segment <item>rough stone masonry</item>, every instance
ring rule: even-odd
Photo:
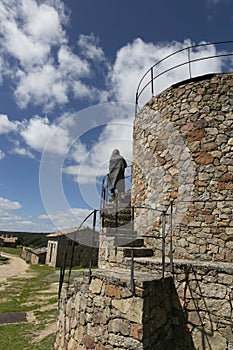
[[[136,116],[134,125],[133,160],[134,158],[132,193],[132,204],[136,206],[144,205],[159,210],[169,210],[169,205],[173,200],[173,241],[174,257],[178,258],[233,262],[233,139],[233,73],[224,73],[201,77],[168,89],[150,100]],[[137,210],[136,219],[137,230],[142,234],[157,235],[161,226],[161,212]],[[148,240],[148,245],[155,246],[155,240]],[[157,253],[162,249],[159,245]]]

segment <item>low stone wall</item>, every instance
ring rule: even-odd
[[[161,278],[161,263],[151,258],[135,259],[135,267],[139,272],[135,272],[135,296],[131,291],[129,276],[129,268],[125,270],[94,270],[92,280],[89,285],[87,273],[83,279],[77,280],[75,284],[62,299],[59,310],[55,350],[91,349],[104,350],[108,349],[159,350],[233,350],[233,323],[232,319],[233,305],[233,268],[231,264],[206,262],[175,261],[173,278],[167,271],[163,282]],[[169,271],[169,263],[165,268]],[[151,271],[157,271],[156,275]]]
[[[119,270],[114,271],[104,270],[94,270],[90,285],[86,274],[82,280],[76,280],[76,284],[62,300],[59,310],[58,327],[55,346],[55,350],[74,349],[89,349],[104,350],[108,349],[129,350],[137,350],[174,349],[174,345],[177,344],[177,349],[192,349],[192,339],[184,323],[182,313],[176,313],[175,321],[177,325],[175,334],[173,330],[173,323],[174,319],[172,303],[181,310],[171,277],[163,281],[151,273],[136,273],[135,280],[135,296],[131,291],[129,277],[129,270]]]
[[[192,336],[195,350],[233,350],[233,321],[232,317],[233,313],[233,266],[229,263],[217,263],[207,262],[178,260],[174,262],[174,271],[173,278],[177,295],[172,303],[173,307],[173,331],[177,333],[177,326],[180,327],[180,321],[183,316],[183,322]],[[144,259],[135,259],[135,268],[144,271],[157,271],[161,273],[162,267],[160,262],[154,259],[146,258]],[[166,270],[169,271],[169,264],[166,264]],[[183,349],[182,345],[176,349]]]

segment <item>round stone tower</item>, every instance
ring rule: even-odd
[[[166,243],[172,238],[173,244],[173,254],[174,258],[208,260],[233,262],[232,250],[233,246],[233,115],[232,111],[233,101],[233,73],[221,73],[196,78],[171,87],[149,101],[136,116],[134,126],[134,160],[132,181],[132,203],[136,208],[136,216],[135,223],[138,234],[146,236],[147,245],[155,248],[155,255],[160,253],[160,245],[155,237],[160,236],[162,213],[166,213]]]

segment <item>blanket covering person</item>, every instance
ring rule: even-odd
[[[115,191],[116,189],[120,198],[125,191],[125,182],[124,177],[125,169],[127,166],[127,164],[125,160],[120,154],[119,150],[115,149],[112,153],[109,163],[109,176],[108,181],[109,179],[109,185],[111,193],[113,200],[115,197]]]

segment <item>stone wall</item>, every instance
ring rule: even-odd
[[[233,350],[233,323],[232,319],[233,307],[233,267],[231,263],[220,263],[180,260],[176,260],[174,264],[174,271],[173,278],[177,297],[174,293],[172,304],[173,310],[173,333],[181,332],[179,329],[181,321],[186,326],[193,339],[194,349],[199,350]],[[161,273],[162,268],[160,262],[149,258],[143,260],[135,259],[135,269],[142,271],[157,271]],[[183,348],[182,342],[177,350]],[[165,267],[169,272],[169,264]]]
[[[161,265],[153,259],[146,259],[142,260],[135,258],[135,267],[137,271],[135,277],[135,295],[132,294],[129,277],[130,270],[95,270],[90,284],[89,285],[87,273],[83,279],[77,280],[75,284],[63,298],[59,310],[55,350],[77,349],[81,350],[88,349],[107,350],[105,349],[162,350],[232,350],[233,346],[232,320],[233,304],[233,268],[231,264],[225,263],[199,262],[175,261],[173,277],[165,277],[163,282],[161,278]],[[154,275],[152,271],[157,271],[158,275]]]
[[[150,100],[136,116],[134,127],[134,156],[132,194],[132,205],[151,207],[151,210],[136,209],[136,227],[139,234],[156,236],[161,234],[161,211],[167,210],[167,220],[169,221],[170,204],[172,200],[174,206],[173,219],[173,226],[174,258],[195,259],[232,262],[233,234],[233,117],[232,109],[233,103],[233,73],[225,73],[205,76],[170,88]],[[157,247],[159,253],[161,247],[157,241],[147,238],[147,244],[153,247]]]
[[[72,349],[89,349],[104,350],[108,349],[131,350],[148,349],[146,350],[173,349],[177,344],[177,349],[194,349],[191,336],[187,329],[176,292],[171,278],[166,278],[163,282],[151,273],[137,273],[135,281],[135,296],[131,291],[129,277],[129,270],[118,270],[113,271],[105,270],[95,270],[90,285],[86,276],[83,280],[76,281],[74,288],[69,291],[68,295],[62,299],[59,310],[57,334],[55,346],[55,350]],[[174,318],[173,305],[180,310],[175,313],[176,331],[172,331]]]

